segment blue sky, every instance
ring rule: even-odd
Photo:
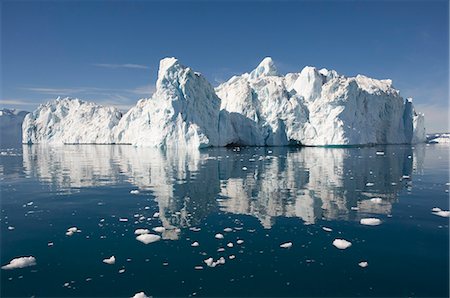
[[[350,77],[359,73],[378,78],[391,78],[403,96],[413,96],[417,110],[425,112],[428,131],[448,131],[449,37],[449,1],[369,1],[104,1],[3,1],[1,3],[1,107],[31,110],[41,103],[59,96],[72,96],[105,104],[113,104],[123,109],[132,106],[140,98],[150,96],[154,88],[159,60],[167,56],[175,56],[184,64],[204,74],[214,86],[236,74],[250,71],[266,56],[271,56],[282,73],[299,71],[306,65],[330,68]]]

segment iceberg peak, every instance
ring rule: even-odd
[[[250,74],[250,78],[252,79],[256,79],[265,76],[278,76],[278,72],[272,58],[270,57],[265,57],[260,63]]]

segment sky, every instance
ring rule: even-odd
[[[1,0],[1,79],[0,108],[16,108],[32,111],[40,104],[60,96],[70,96],[103,104],[114,105],[125,111],[141,98],[150,97],[154,90],[160,58],[175,56],[181,63],[202,73],[215,86],[235,75],[252,71],[265,56],[272,56],[280,73],[299,72],[305,65],[334,69],[346,76],[361,74],[380,79],[390,78],[403,97],[413,97],[417,111],[425,113],[427,130],[431,132],[449,131],[449,0],[410,1],[406,0],[318,1],[110,1],[17,1]]]

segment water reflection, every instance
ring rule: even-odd
[[[168,230],[163,238],[178,239],[179,228],[194,226],[209,214],[219,211],[255,216],[265,228],[270,228],[278,217],[297,217],[312,225],[317,219],[336,220],[356,220],[367,213],[389,214],[400,189],[411,186],[410,178],[416,170],[420,173],[425,151],[418,148],[391,146],[381,148],[248,148],[236,150],[222,148],[191,152],[169,151],[128,146],[95,146],[95,145],[54,147],[23,146],[23,165],[26,176],[35,177],[55,190],[68,193],[84,187],[107,186],[129,183],[142,190],[150,191],[156,198],[159,208],[160,220]],[[375,197],[381,198],[381,204],[370,201]],[[383,149],[384,154],[375,153]]]

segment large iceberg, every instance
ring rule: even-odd
[[[110,144],[115,143],[113,132],[114,127],[118,124],[122,114],[119,110],[113,107],[106,107],[77,99],[65,98],[57,98],[56,100],[39,106],[34,112],[27,115],[24,120],[22,126],[23,133],[22,142],[29,144]]]
[[[393,86],[391,80],[378,80],[359,75],[355,77],[346,77],[333,70],[319,69],[308,66],[297,73],[279,74],[271,57],[266,57],[253,71],[234,77],[214,89],[202,75],[183,65],[175,58],[161,59],[155,93],[150,98],[141,100],[123,116],[117,109],[84,102],[79,100],[61,99],[42,105],[34,112],[26,117],[23,126],[23,143],[51,143],[55,144],[74,143],[132,144],[138,146],[189,148],[235,145],[264,146],[302,145],[307,146],[390,144],[416,143],[425,141],[424,115],[415,112],[411,99],[404,100]]]
[[[24,111],[20,111],[15,109],[0,109],[0,146],[3,147],[16,146],[20,144],[22,140],[22,123],[24,118],[28,112]]]

